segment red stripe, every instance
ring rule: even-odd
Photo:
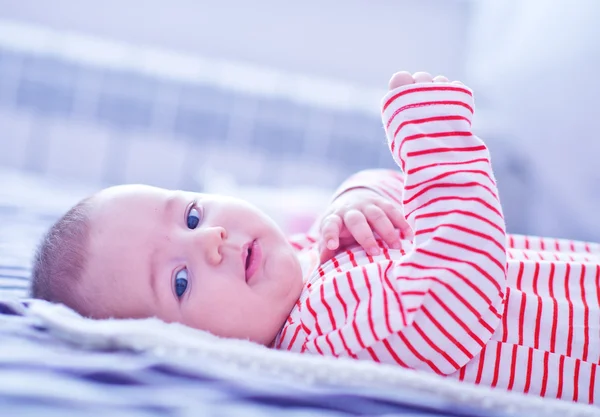
[[[424,304],[421,309],[423,312],[440,332],[449,340],[470,359],[475,356],[469,352],[466,348],[441,325],[429,311]]]
[[[364,266],[361,268],[363,275],[368,294],[367,316],[369,327],[373,336],[374,340],[379,340],[379,339],[376,333],[373,319],[372,306],[372,290],[370,281],[369,276],[365,267]],[[388,312],[384,312],[384,314],[386,313]]]
[[[380,264],[378,262],[377,267],[379,276],[382,288],[383,288],[383,308],[386,327],[389,334],[393,333],[391,326],[390,320],[389,307],[386,288],[387,281],[386,281]]]
[[[349,250],[347,251],[346,251],[348,255],[352,266],[355,267],[358,265],[356,261],[354,252],[353,252]]]
[[[509,248],[515,248],[515,246],[514,237],[511,235],[509,235]]]
[[[409,368],[409,366],[403,361],[400,358],[396,353],[392,347],[387,339],[385,339],[381,341],[385,347],[396,363],[405,368]]]
[[[454,241],[438,236],[433,238],[433,240],[453,246],[458,247],[467,251],[482,255],[487,258],[493,263],[497,265],[500,270],[505,271],[505,265],[499,261],[488,252],[471,246]]]
[[[563,384],[563,380],[564,364],[565,356],[564,355],[560,355],[559,361],[558,382],[557,394],[556,398],[561,398],[562,396]]]
[[[321,284],[320,289],[320,298],[321,302],[325,308],[326,308],[331,325],[332,330],[335,330],[337,327],[331,306],[328,304],[325,298],[324,284]],[[308,303],[308,298],[307,301]]]
[[[525,243],[525,249],[530,249],[529,239],[528,236],[526,236],[524,237]]]
[[[595,376],[597,365],[593,364],[592,363],[590,373],[589,394],[589,403],[592,404],[594,403],[595,383]]]
[[[580,364],[580,360],[576,359],[575,362],[574,374],[573,387],[573,401],[578,401],[578,394],[579,380]]]
[[[483,348],[485,345],[483,341],[451,310],[435,293],[431,291],[430,294],[433,299],[445,310],[448,315],[454,319],[457,323],[479,346]]]
[[[382,253],[386,260],[391,261],[392,261],[389,251],[384,242],[380,240],[377,240],[378,247],[379,245],[382,250]]]
[[[534,348],[539,350],[540,336],[541,324],[543,303],[542,299],[539,295],[538,288],[538,279],[540,268],[540,264],[536,263],[535,267],[534,276],[533,280],[534,294],[536,294],[537,300],[537,307],[535,323],[534,336]]]
[[[449,355],[433,342],[421,328],[418,323],[419,322],[414,322],[413,326],[416,331],[429,346],[439,354],[456,370],[460,369],[460,365]]]
[[[420,133],[405,136],[401,142],[398,150],[398,154],[401,155],[402,150],[404,146],[407,142],[425,139],[429,142],[429,140],[439,138],[457,138],[472,137],[473,133],[469,131],[448,131],[446,132],[442,132]],[[401,130],[402,124],[396,129],[393,138],[397,137],[399,131]]]
[[[406,314],[404,311],[404,304],[401,298],[399,293],[396,289],[395,285],[393,285],[390,279],[388,272],[394,265],[391,261],[385,270],[385,272],[383,275],[387,287],[391,289],[398,304],[398,308],[400,309],[400,315],[402,319],[402,327],[406,327],[407,323]]]
[[[356,354],[352,353],[346,342],[341,330],[336,333],[339,335],[339,336],[345,351],[353,358],[356,358]]]
[[[331,341],[330,340],[330,333],[329,333],[325,335],[325,339],[329,347],[331,352],[334,357],[338,357],[339,356],[336,351]],[[316,339],[315,340],[316,342]]]
[[[524,318],[526,306],[526,296],[522,291],[521,293],[521,299],[519,315],[519,327],[518,344],[522,346],[523,344],[523,332],[525,324],[525,320]]]
[[[569,309],[569,325],[567,342],[567,346],[566,355],[570,357],[572,352],[573,330],[573,320],[574,310],[573,312],[574,307],[571,298],[570,300],[570,295],[569,282],[570,278],[571,264],[567,262],[566,267],[566,275],[564,283],[565,289],[565,294],[567,301]]]
[[[337,283],[337,277],[333,277],[332,282],[333,280],[333,285],[336,296],[338,300],[342,306],[344,314],[344,318],[348,320],[348,314],[347,305],[344,300],[340,293]],[[346,275],[348,280],[350,280],[351,279],[350,272],[349,273],[348,271]]]
[[[479,361],[477,373],[475,381],[475,384],[480,384],[482,378],[484,366],[485,358],[486,358],[487,346],[485,346],[481,351],[479,355]]]
[[[405,295],[412,296],[423,296],[428,293],[426,292],[428,291],[420,290],[410,290],[408,291],[402,291],[401,293],[404,297]]]
[[[434,83],[430,86],[413,88],[407,89],[396,94],[389,98],[385,103],[383,107],[382,112],[386,110],[389,106],[394,101],[398,98],[408,94],[421,92],[432,91],[454,91],[464,93],[472,97],[472,93],[468,90],[464,88],[459,87],[443,86],[436,86]]]
[[[494,199],[498,200],[497,195],[488,187],[478,182],[469,182],[467,183],[442,183],[436,184],[426,187],[419,191],[415,193],[409,198],[404,200],[402,204],[406,205],[410,204],[414,200],[418,198],[422,195],[433,189],[440,188],[459,188],[476,187],[480,187],[486,190]]]
[[[302,246],[296,242],[290,242],[293,247],[298,250],[301,250],[302,248]]]
[[[432,280],[439,284],[443,286],[457,298],[473,315],[479,319],[481,319],[481,315],[479,311],[472,306],[453,286],[443,281],[437,277],[430,276],[432,277],[407,278],[409,277],[397,277],[397,281],[398,280],[402,279],[410,281],[421,280],[427,279],[428,280]],[[457,275],[459,274],[456,271],[446,268],[431,266],[425,266],[420,264],[410,263],[408,262],[403,265],[410,267],[427,270],[432,269],[442,269],[447,270]],[[428,289],[428,293],[434,296],[432,289]],[[468,285],[470,281],[465,280],[464,277],[460,276]],[[492,304],[489,301],[488,304]]]
[[[489,235],[484,234],[480,232],[456,224],[450,223],[440,223],[436,227],[427,229],[421,229],[416,232],[415,236],[436,232],[438,228],[444,227],[451,228],[465,232],[489,241],[503,251],[505,251],[505,247],[499,242],[494,239]],[[504,232],[497,224],[492,224],[493,227],[500,230],[503,234]],[[481,219],[487,223],[492,223],[485,219]],[[470,216],[477,218],[480,216],[474,215]],[[424,217],[424,215],[420,215],[417,217]]]
[[[589,343],[589,330],[590,332],[589,323],[589,308],[586,300],[585,285],[585,281],[586,269],[584,263],[580,266],[582,267],[581,271],[580,282],[581,295],[584,308],[584,334],[582,360],[587,362]]]
[[[315,331],[316,329],[318,335],[322,335],[323,333],[318,321],[318,318],[316,312],[313,308],[312,309],[310,298],[309,296],[306,300],[306,306],[309,312],[313,317],[315,322]]]
[[[502,327],[503,333],[502,342],[506,343],[508,340],[508,314],[509,306],[511,299],[511,290],[509,286],[507,286],[506,289],[506,301],[504,307],[504,311],[502,315]]]
[[[493,179],[490,176],[486,171],[480,170],[470,170],[464,169],[462,170],[457,170],[447,171],[440,174],[434,177],[431,177],[425,180],[418,183],[411,184],[405,187],[405,190],[411,190],[432,182],[436,182],[444,178],[457,174],[480,174],[484,176],[493,183],[494,183]]]
[[[486,151],[487,149],[485,145],[476,145],[478,146],[455,147],[441,147],[421,150],[417,151],[407,152],[406,157],[409,158],[413,158],[419,156],[427,155],[431,154],[448,153],[456,153],[471,152]]]
[[[407,327],[407,320],[406,315],[404,309],[403,302],[401,299],[400,295],[393,284],[392,284],[388,275],[388,271],[392,268],[394,264],[390,261],[383,276],[385,280],[387,287],[391,289],[394,296],[398,304],[402,320],[403,327]]]
[[[357,318],[357,310],[360,303],[360,299],[354,287],[352,279],[348,279],[348,283],[351,291],[355,299],[356,303],[356,308],[354,309],[353,316]],[[361,337],[360,332],[357,326],[356,320],[352,320],[352,327],[355,333],[358,342],[361,348],[364,349],[365,345]]]
[[[509,391],[513,389],[515,377],[516,368],[517,364],[517,351],[518,347],[517,345],[513,345],[512,347],[512,351],[510,367],[509,382],[507,388]]]
[[[487,163],[489,167],[490,162],[488,158],[477,158],[473,159],[460,161],[434,163],[413,167],[406,171],[406,175],[411,175],[423,170],[434,167],[436,168],[444,166],[451,166],[468,165],[480,163],[480,162]]]
[[[414,212],[422,209],[437,202],[442,201],[452,200],[471,201],[479,203],[495,213],[501,218],[502,218],[501,212],[493,206],[482,199],[477,197],[472,197],[450,196],[444,196],[440,197],[437,197],[429,200],[423,204],[404,215],[408,219]],[[469,213],[473,213],[470,210]]]
[[[466,365],[462,367],[459,372],[459,379],[460,381],[464,381],[466,373]]]
[[[291,350],[293,347],[295,341],[297,337],[300,330],[300,326],[297,326],[292,337],[288,346],[287,350]]]
[[[422,362],[426,364],[436,373],[440,375],[444,375],[441,371],[431,360],[427,359],[420,354],[414,347],[402,332],[397,333],[400,338],[415,357]]]
[[[528,393],[530,388],[532,373],[532,368],[533,350],[532,348],[528,348],[528,357],[526,373],[526,381],[523,392]]]
[[[503,344],[498,342],[497,347],[495,361],[493,378],[491,383],[491,387],[496,387],[496,386],[498,382],[499,375],[501,362],[501,353]]]
[[[370,355],[373,361],[378,362],[380,362],[380,360],[375,353],[371,347],[367,347],[366,350]]]
[[[572,252],[576,252],[575,246],[573,241],[571,241],[573,240],[569,241],[569,245]]]
[[[555,264],[551,262],[549,281],[549,295],[552,300],[553,304],[553,316],[551,332],[550,343],[550,352],[555,352],[556,348],[556,337],[558,317],[558,304],[556,299],[554,296],[553,284],[555,269]]]
[[[342,272],[338,259],[337,260],[336,256],[333,256],[331,259],[332,262],[337,272]]]
[[[496,289],[501,296],[502,294],[502,288],[498,282],[486,271],[482,269],[479,265],[474,262],[468,261],[464,259],[456,258],[433,252],[419,247],[414,251],[437,259],[441,259],[445,261],[452,261],[461,264],[465,264],[469,265],[479,272],[479,274],[486,278]],[[460,274],[456,273],[464,282],[466,284],[471,288],[484,300],[491,306],[493,306],[492,302],[484,292],[468,278]],[[439,268],[444,269],[450,270],[450,268]],[[435,238],[433,239],[437,240],[439,239]]]
[[[320,265],[317,270],[321,279],[324,279],[325,273],[322,267],[322,265]]]
[[[324,355],[323,351],[320,348],[317,343],[320,338],[316,337],[318,338],[313,339],[313,344],[316,350],[320,355]],[[333,350],[333,345],[332,348]],[[333,354],[333,351],[332,352]]]
[[[285,338],[287,331],[289,327],[289,325],[288,325],[284,326],[284,327],[280,337],[279,341],[276,347],[278,349],[280,349],[283,342]]]
[[[542,251],[545,251],[545,240],[544,238],[540,238],[540,246]]]
[[[470,113],[473,113],[473,108],[467,104],[463,102],[459,101],[445,100],[440,101],[434,101],[415,103],[405,105],[395,110],[389,118],[385,126],[386,130],[389,128],[396,116],[403,112],[411,109],[418,108],[433,106],[458,106],[466,108]],[[394,136],[394,140],[396,139]]]
[[[584,245],[584,249],[587,253],[591,253],[590,247],[588,243],[586,241]]]
[[[396,138],[400,130],[406,126],[410,125],[427,123],[441,121],[457,121],[461,120],[466,122],[471,126],[471,121],[467,118],[463,116],[457,115],[450,115],[448,116],[437,116],[425,118],[404,121],[398,126],[393,135],[393,138]]]
[[[542,384],[540,394],[541,397],[544,397],[546,392],[548,379],[549,354],[549,352],[544,350],[543,369]]]

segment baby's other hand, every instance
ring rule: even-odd
[[[375,237],[374,231],[386,242],[389,247],[396,249],[400,247],[399,229],[405,233],[409,232],[410,228],[400,208],[389,200],[370,189],[364,188],[354,188],[343,193],[335,199],[322,219],[320,227],[320,233],[321,239],[319,243],[320,259],[321,263],[330,259],[339,251],[350,245],[357,243],[361,245],[369,255],[380,255],[380,249]]]

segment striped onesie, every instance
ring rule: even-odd
[[[383,255],[370,257],[359,245],[338,252],[334,258],[320,265],[318,261],[317,232],[291,238],[303,266],[305,288],[274,343],[279,349],[381,362],[515,391],[588,403],[600,403],[600,308],[600,245],[596,244],[506,234],[504,220],[487,148],[471,131],[473,96],[468,88],[448,83],[410,84],[390,91],[383,101],[382,115],[391,153],[404,174],[383,170],[363,171],[348,179],[335,194],[354,187],[370,188],[402,206],[413,233],[402,237],[402,247],[395,251],[379,240]]]

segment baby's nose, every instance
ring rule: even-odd
[[[222,255],[221,251],[223,244],[227,237],[227,231],[222,227],[210,227],[205,229],[202,238],[202,246],[204,250],[207,261],[211,264],[216,265],[220,263],[222,259]]]

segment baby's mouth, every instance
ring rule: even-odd
[[[260,246],[256,239],[245,245],[242,255],[244,258],[245,279],[247,283],[254,276],[258,269],[260,265],[262,257],[261,250]]]
[[[252,250],[252,244],[250,244],[247,249],[245,263],[245,270],[247,271],[249,266],[251,262]]]

